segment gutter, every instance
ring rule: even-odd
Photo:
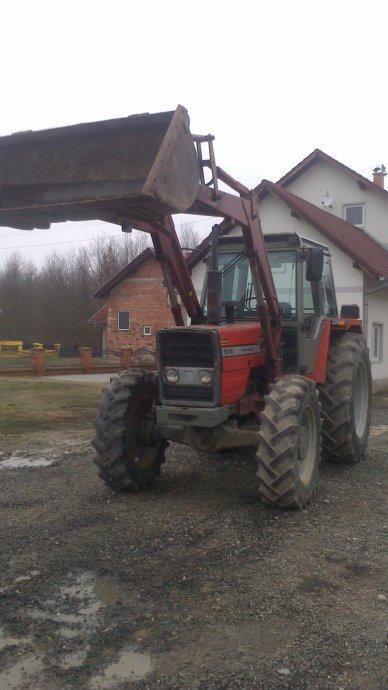
[[[385,288],[388,288],[388,278],[379,277],[380,285],[373,288],[364,292],[363,307],[363,320],[365,336],[368,345],[368,315],[369,299],[369,295],[377,292]]]

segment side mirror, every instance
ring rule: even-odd
[[[319,282],[322,277],[323,270],[324,250],[319,247],[312,247],[307,249],[306,266],[306,280],[313,282]]]

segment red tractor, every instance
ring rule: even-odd
[[[344,306],[338,315],[329,254],[325,246],[294,234],[262,235],[257,196],[216,165],[212,136],[191,135],[187,111],[180,105],[174,112],[138,115],[117,120],[14,135],[0,139],[0,224],[18,228],[49,227],[53,221],[99,219],[120,224],[125,232],[136,229],[151,233],[156,256],[162,267],[176,327],[159,331],[157,338],[158,374],[136,370],[124,371],[105,389],[95,424],[94,444],[101,476],[114,490],[146,488],[159,475],[169,440],[207,451],[252,446],[257,448],[259,492],[265,502],[281,508],[304,507],[315,489],[321,452],[336,462],[355,464],[363,458],[369,437],[371,401],[371,378],[369,358],[358,310],[354,305]],[[174,227],[172,214],[185,212],[226,219],[213,227],[202,302],[198,300]],[[233,237],[223,233],[226,224],[242,227],[242,236]],[[230,193],[219,189],[219,180],[230,189]],[[191,322],[186,326],[181,304]],[[210,179],[206,182],[205,169],[210,169]]]

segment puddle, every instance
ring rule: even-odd
[[[370,431],[370,436],[375,437],[373,436],[378,436],[388,431],[388,425],[378,425],[376,426],[371,426]]]
[[[13,690],[18,687],[27,687],[31,690],[37,690],[42,687],[41,682],[41,677],[43,670],[43,664],[41,656],[25,656],[25,657],[7,669],[0,671],[0,686],[1,690]]]
[[[103,672],[91,680],[90,687],[93,690],[112,690],[116,688],[118,683],[122,683],[126,681],[140,680],[152,671],[152,663],[150,654],[136,651],[132,648],[128,648],[123,649],[117,661],[107,666]]]
[[[97,615],[104,604],[98,597],[94,590],[95,586],[95,576],[90,571],[77,576],[68,576],[69,578],[73,577],[73,581],[60,587],[56,596],[52,599],[46,601],[45,610],[37,609],[33,609],[28,612],[29,616],[35,619],[50,620],[64,624],[58,629],[63,632],[63,636],[69,638],[76,637],[87,630],[91,632],[97,627]]]
[[[102,623],[106,627],[107,621],[100,615],[108,606],[124,600],[129,597],[128,592],[122,591],[118,580],[108,577],[98,577],[91,570],[77,575],[69,573],[51,598],[46,600],[41,608],[28,609],[28,615],[33,619],[57,623],[56,630],[58,637],[68,641],[69,649],[61,654],[57,664],[65,672],[82,667],[86,660],[90,649],[90,640]],[[97,674],[93,682],[92,688],[116,688],[117,680],[138,680],[151,670],[151,659],[149,655],[140,653],[134,649],[127,648],[122,653],[117,661],[109,665],[101,674]],[[0,682],[0,690],[4,689]]]
[[[78,614],[57,614],[57,618],[65,622],[72,622],[83,621],[86,623],[87,620],[95,617],[103,605],[103,603],[98,597],[95,591],[95,578],[94,574],[90,572],[86,572],[76,577],[75,583],[62,586],[59,590],[59,598],[64,602],[72,602],[74,608],[78,609]]]
[[[36,457],[28,455],[23,455],[16,452],[5,459],[0,461],[0,469],[16,469],[21,468],[40,467],[44,467],[49,466],[53,464],[53,460],[48,460],[42,457]]]
[[[5,628],[0,628],[0,652],[8,647],[17,646],[21,644],[25,644],[31,642],[31,637],[21,637],[17,638],[7,634],[4,629]]]
[[[60,587],[54,597],[45,601],[44,608],[28,610],[28,615],[35,620],[50,620],[59,624],[57,631],[60,636],[66,639],[73,639],[85,634],[92,634],[99,624],[99,614],[102,609],[119,601],[128,600],[128,593],[120,591],[118,582],[112,578],[106,577],[97,578],[93,572],[86,572],[76,576],[71,574],[67,575],[67,582]]]

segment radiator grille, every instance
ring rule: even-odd
[[[196,366],[205,368],[214,366],[214,358],[213,343],[211,333],[206,333],[191,332],[188,328],[187,332],[164,332],[160,333],[160,340],[161,358],[162,366]]]
[[[180,386],[164,383],[164,397],[169,400],[184,401],[189,400],[195,402],[205,401],[210,402],[213,400],[213,387],[197,386]]]
[[[201,332],[188,328],[184,330],[160,331],[158,337],[159,360],[162,370],[166,367],[180,367],[215,368],[215,346],[212,332]],[[161,385],[162,399],[167,402],[174,401],[194,406],[203,404],[211,406],[215,404],[215,392],[216,380],[212,386],[194,385],[178,385],[166,383],[161,374]]]

